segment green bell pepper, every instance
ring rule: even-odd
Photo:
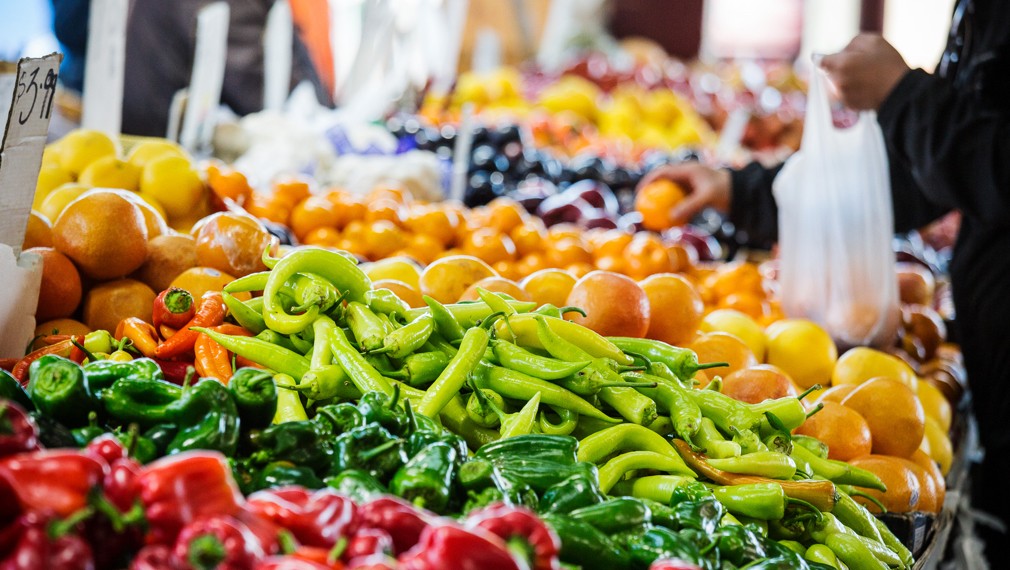
[[[435,442],[425,448],[412,458],[395,473],[390,484],[390,491],[394,494],[414,503],[418,507],[428,509],[440,514],[444,514],[449,503],[457,456],[456,449],[444,442]]]
[[[359,469],[348,469],[334,476],[328,477],[324,481],[326,485],[336,490],[341,494],[350,498],[359,504],[364,504],[388,492],[382,484],[368,473]]]
[[[28,394],[18,381],[6,370],[0,369],[0,399],[7,399],[13,401],[28,411],[34,410],[35,406]]]
[[[79,365],[72,361],[56,355],[45,355],[31,363],[29,370],[29,382],[27,391],[38,410],[69,427],[75,427],[85,425],[92,410],[92,405],[83,371]]]
[[[539,504],[540,512],[547,512],[568,513],[576,509],[602,503],[605,499],[599,488],[597,480],[586,473],[576,473],[545,490],[542,495]]]
[[[163,380],[152,380],[134,377],[127,377],[116,380],[111,387],[103,390],[101,398],[108,416],[123,424],[136,423],[144,429],[162,423],[171,423],[183,393],[183,389],[177,385]]]
[[[236,370],[230,379],[228,388],[231,392],[236,404],[243,428],[248,429],[264,428],[270,425],[276,413],[278,402],[278,396],[276,384],[271,373],[261,369],[247,367]]]
[[[180,428],[176,436],[168,445],[167,453],[171,454],[193,449],[217,450],[228,456],[233,456],[237,448],[239,433],[239,418],[237,406],[229,390],[219,381],[213,378],[205,378],[195,385],[185,390],[171,418]]]
[[[275,461],[265,466],[257,475],[255,484],[257,489],[262,489],[294,485],[298,485],[310,489],[318,489],[324,486],[324,482],[316,476],[312,469],[303,466],[299,466],[287,461]]]
[[[604,533],[622,532],[634,529],[642,529],[651,523],[651,509],[642,501],[632,498],[625,497],[611,499],[604,502],[584,507],[572,511],[568,514],[573,518],[590,524]]]

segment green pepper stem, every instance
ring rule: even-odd
[[[402,439],[397,438],[388,441],[367,451],[360,453],[359,456],[363,461],[367,461],[381,454],[398,445],[403,443]]]
[[[729,362],[711,362],[709,363],[698,364],[695,368],[695,370],[704,370],[714,368],[724,367],[729,366]]]
[[[822,388],[822,385],[816,384],[805,390],[797,396],[797,400],[802,400],[813,392]]]
[[[82,351],[87,358],[90,362],[94,362],[98,360],[97,357],[82,344],[72,337],[71,338],[71,343],[77,348]]]
[[[55,540],[64,536],[74,529],[80,523],[91,517],[95,512],[95,508],[89,505],[78,510],[64,519],[54,521],[48,525],[47,534],[51,540]]]
[[[185,313],[190,310],[194,302],[194,298],[190,292],[184,289],[178,288],[171,288],[165,295],[162,300],[164,306],[170,313],[177,314]]]
[[[814,415],[819,412],[824,408],[824,404],[823,403],[819,403],[816,407],[809,412],[804,416],[808,419]]]
[[[643,354],[635,352],[629,351],[624,351],[627,355],[635,359],[641,360],[645,362],[645,369],[652,367],[652,361],[648,357]]]
[[[792,505],[797,505],[802,507],[808,510],[811,514],[815,515],[816,520],[819,522],[823,519],[821,511],[817,507],[810,503],[806,501],[799,499],[790,497],[786,497],[787,504]]]
[[[875,505],[880,509],[882,513],[887,513],[888,509],[883,504],[883,503],[873,496],[858,490],[853,489],[847,493],[851,496],[861,497],[871,502]]]
[[[587,314],[582,308],[574,306],[566,306],[560,308],[559,311],[562,316],[570,312],[574,312],[579,314],[583,317],[587,317]]]

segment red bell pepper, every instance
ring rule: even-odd
[[[507,506],[501,503],[492,505],[470,514],[465,522],[468,527],[478,527],[486,530],[502,539],[513,553],[522,555],[530,564],[531,570],[557,570],[560,566],[558,555],[560,547],[560,540],[554,531],[532,512],[526,509]]]
[[[384,530],[376,528],[362,528],[349,540],[341,556],[342,560],[349,561],[359,558],[369,557],[375,555],[391,556],[393,552],[393,541],[389,533]]]
[[[29,512],[17,522],[19,534],[18,539],[11,552],[0,563],[0,570],[93,570],[95,566],[92,550],[86,541],[74,534],[62,533],[57,536],[51,536],[52,519],[37,512]]]
[[[185,361],[169,361],[156,358],[152,358],[160,367],[166,381],[179,385],[183,385],[186,379],[190,374],[190,370],[195,370],[193,362]]]
[[[173,359],[192,352],[195,343],[200,333],[193,331],[190,327],[214,327],[222,324],[227,310],[220,291],[208,291],[201,297],[199,305],[193,317],[186,323],[170,338],[159,344],[154,354],[160,359]]]
[[[138,462],[128,457],[123,457],[112,462],[103,482],[103,490],[105,498],[117,509],[122,513],[129,511],[137,506],[140,498],[140,487],[139,478],[143,469]]]
[[[518,570],[526,565],[520,564],[507,549],[505,544],[497,537],[478,528],[466,529],[454,524],[446,524],[439,526],[430,526],[424,530],[417,544],[399,557],[400,569],[405,570],[440,570],[448,568],[469,569],[477,569]]]
[[[355,506],[352,501],[336,493],[333,489],[325,488],[313,492],[300,487],[292,486],[259,491],[249,496],[246,506],[246,510],[289,530],[300,544],[317,547],[330,548],[356,528],[357,519]]]
[[[234,515],[239,512],[242,498],[224,456],[217,452],[191,451],[163,458],[148,465],[142,471],[139,478],[140,496],[149,524],[148,542],[166,544],[174,542],[180,530],[186,525],[200,518],[222,515]]]
[[[256,536],[238,520],[229,516],[216,516],[199,519],[185,526],[180,532],[174,548],[175,556],[186,570],[245,570],[266,556]]]
[[[386,555],[380,554],[376,554],[370,556],[352,559],[347,563],[346,567],[350,570],[399,570],[399,565],[396,560]]]
[[[85,453],[100,459],[110,464],[119,459],[126,457],[127,451],[125,447],[117,437],[110,433],[106,433],[91,440],[84,448]]]
[[[140,550],[131,562],[129,570],[174,570],[178,565],[172,549],[165,545],[147,545]]]
[[[423,531],[429,527],[435,517],[429,513],[420,510],[404,500],[394,497],[382,497],[358,507],[359,528],[374,528],[386,531],[392,539],[396,555],[411,549],[417,543],[421,536]]]
[[[38,450],[40,446],[38,439],[38,428],[33,419],[17,404],[9,400],[0,401],[0,457],[30,451]]]
[[[158,294],[153,304],[152,323],[156,329],[164,325],[177,329],[185,325],[195,314],[195,301],[191,293],[187,290],[175,287],[171,287]]]
[[[255,570],[334,570],[331,566],[307,560],[296,558],[292,556],[272,556],[262,561],[252,568]]]
[[[61,517],[67,517],[87,506],[89,492],[103,481],[108,468],[102,461],[74,450],[43,450],[9,456],[0,460],[0,487],[7,487],[7,493],[0,491],[0,495],[14,495],[22,511],[34,511],[51,512]]]
[[[648,570],[701,570],[697,565],[677,559],[663,559],[654,561],[650,566]]]

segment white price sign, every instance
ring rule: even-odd
[[[58,73],[62,55],[54,53],[40,58],[23,58],[18,63],[11,105],[6,118],[6,127],[0,147],[0,243],[8,244],[18,253],[22,245],[36,186],[55,96]]]

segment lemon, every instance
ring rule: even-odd
[[[80,129],[71,132],[58,143],[57,149],[59,163],[75,177],[79,176],[89,164],[105,156],[115,156],[117,152],[116,143],[109,137],[100,131],[85,129]]]
[[[42,167],[62,167],[60,159],[60,146],[59,141],[46,146],[43,151],[42,158]]]
[[[917,380],[918,392],[918,396],[923,407],[926,415],[935,419],[940,426],[945,431],[949,431],[952,423],[952,407],[941,391],[934,385],[927,381]]]
[[[54,189],[47,195],[41,201],[35,209],[54,223],[61,213],[69,203],[76,199],[90,189],[85,185],[71,182],[62,185]]]
[[[765,331],[754,320],[744,313],[731,309],[720,309],[711,312],[703,318],[699,326],[699,330],[706,333],[711,332],[723,332],[731,334],[741,339],[755,355],[759,361],[763,362],[766,349]]]
[[[143,167],[140,183],[140,192],[158,201],[170,218],[178,218],[190,215],[199,204],[204,194],[204,186],[199,174],[187,158],[173,155],[169,155],[151,160]]]
[[[33,204],[33,208],[37,209],[41,204],[44,198],[50,194],[52,190],[64,184],[73,182],[73,178],[70,173],[57,164],[47,164],[43,163],[38,176]]]
[[[901,382],[915,391],[916,385],[916,374],[909,365],[897,357],[878,350],[866,347],[855,347],[846,352],[839,358],[832,374],[831,381],[832,385],[845,384],[860,384],[871,378],[885,376]]]
[[[143,168],[148,163],[155,159],[167,156],[176,156],[189,159],[189,156],[183,148],[174,142],[164,139],[153,139],[141,142],[132,148],[126,158],[127,162],[139,168]]]
[[[931,458],[939,464],[942,474],[945,475],[949,472],[953,458],[952,444],[946,433],[937,421],[933,418],[927,416],[925,423],[925,439],[928,439],[929,454]]]
[[[830,379],[837,357],[837,349],[829,334],[821,327],[812,321],[801,319],[783,319],[768,326],[765,331],[766,337],[766,362],[784,370],[802,390],[819,383],[825,386]]]
[[[106,156],[96,160],[87,166],[78,178],[79,183],[95,187],[103,187],[135,191],[139,188],[140,168],[114,156]]]
[[[394,280],[402,282],[406,284],[415,290],[419,288],[419,284],[421,269],[414,261],[404,257],[393,257],[370,263],[362,268],[366,274],[372,281],[384,280]]]

